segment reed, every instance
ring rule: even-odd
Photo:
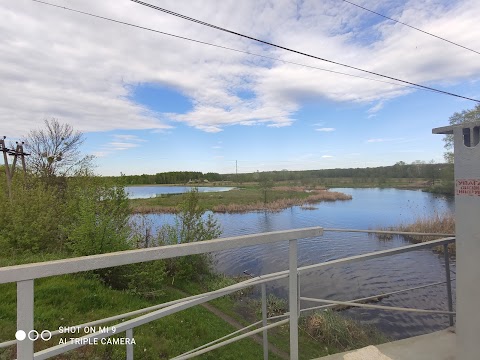
[[[455,234],[455,219],[453,214],[440,214],[436,213],[432,216],[428,217],[421,217],[409,224],[401,224],[396,226],[384,228],[379,230],[410,232],[432,233]],[[400,235],[405,239],[414,243],[419,243],[441,238],[443,236],[427,236],[405,235]],[[384,240],[388,240],[394,237],[393,235],[377,234],[377,238]],[[455,254],[455,244],[449,244],[449,251]],[[434,249],[443,252],[443,247],[438,247]]]
[[[321,312],[318,312],[301,319],[301,328],[320,343],[329,348],[333,348],[342,351],[350,350],[381,343],[389,340],[373,326],[364,325],[354,320],[338,314],[330,310]]]
[[[278,199],[268,203],[258,202],[251,204],[221,204],[213,207],[213,212],[226,213],[243,213],[257,211],[262,211],[277,212],[293,206],[302,206],[306,204],[313,204],[325,201],[350,200],[352,199],[351,195],[344,194],[339,192],[332,192],[321,190],[303,199],[295,198]]]

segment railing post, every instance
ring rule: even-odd
[[[290,360],[298,360],[298,293],[297,295],[298,290],[297,285],[298,281],[297,256],[297,240],[289,240],[289,296],[290,328]]]
[[[300,316],[300,309],[301,305],[300,300],[301,293],[300,282],[300,275],[297,270],[297,318],[301,317]]]
[[[133,360],[134,358],[134,353],[133,344],[130,342],[129,341],[126,345],[126,360]],[[129,329],[127,330],[126,331],[126,338],[130,339],[131,341],[133,338],[133,329]]]
[[[262,283],[261,285],[262,305],[262,325],[263,327],[267,326],[267,306],[266,287],[266,283]],[[263,350],[264,360],[268,360],[268,330],[264,328],[263,333]]]
[[[443,245],[444,251],[445,266],[446,276],[447,296],[448,304],[448,311],[453,311],[452,291],[451,287],[450,268],[449,261],[449,257],[448,244],[444,244],[446,245]],[[450,326],[454,326],[454,321],[453,316],[452,314],[449,315],[449,320]]]
[[[17,341],[17,360],[33,360],[34,354],[34,341],[31,339],[37,337],[38,334],[34,332],[34,280],[27,280],[23,281],[17,282],[17,331],[16,335]]]

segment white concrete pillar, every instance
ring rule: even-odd
[[[456,308],[457,360],[478,360],[480,355],[480,228],[480,147],[479,143],[480,121],[476,122],[433,129],[433,134],[454,134],[455,202],[456,240]]]

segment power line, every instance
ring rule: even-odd
[[[222,49],[267,59],[277,61],[284,63],[318,70],[341,75],[373,81],[390,84],[397,86],[432,92],[437,92],[429,89],[419,88],[415,86],[401,84],[383,80],[366,77],[332,70],[305,64],[285,60],[269,56],[254,53],[229,47],[224,46],[190,38],[142,26],[135,24],[122,21],[71,8],[46,2],[39,0],[31,0],[34,2],[54,7],[92,17],[140,29],[149,31],[168,36],[188,41],[210,46]]]
[[[343,1],[364,10],[370,12],[379,16],[395,22],[403,25],[423,33],[428,35],[439,39],[454,45],[475,53],[480,55],[480,52],[462,45],[439,36],[418,28],[408,24],[395,19],[389,17],[374,11],[357,4],[347,0],[341,0]]]
[[[231,30],[215,25],[168,10],[139,0],[129,0],[131,1],[150,8],[202,25],[232,34],[252,40],[261,43],[284,50],[308,57],[345,67],[382,77],[397,81],[422,88],[452,96],[469,100],[480,103],[480,100],[475,99],[453,93],[422,85],[390,76],[367,70],[353,66],[306,53],[279,45]]]

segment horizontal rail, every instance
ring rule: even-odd
[[[340,264],[354,263],[355,262],[369,260],[381,257],[394,255],[426,248],[438,246],[455,242],[455,238],[454,237],[448,238],[434,240],[400,247],[391,249],[378,251],[365,254],[342,258],[317,264],[310,265],[298,268],[298,271],[300,274],[309,272],[313,270],[317,270],[318,268],[332,266]],[[274,275],[280,275],[280,273],[275,273]]]
[[[412,235],[425,235],[421,233],[396,232],[369,230],[341,229],[323,229],[321,226],[301,229],[289,230],[216,239],[202,242],[196,242],[184,244],[161,246],[150,248],[109,253],[37,263],[11,266],[0,268],[0,284],[74,273],[130,264],[203,253],[275,242],[321,236],[323,231],[338,232],[386,233]],[[439,236],[443,234],[433,234]],[[420,246],[426,243],[421,243]]]
[[[318,227],[307,228],[272,232],[217,239],[205,241],[182,244],[161,246],[150,248],[117,252],[81,257],[38,263],[12,266],[0,268],[0,284],[74,273],[131,264],[190,255],[206,253],[223,250],[269,243],[321,236],[324,228]]]
[[[422,236],[436,236],[449,237],[453,237],[456,235],[455,234],[433,233],[411,232],[398,231],[382,230],[371,230],[349,229],[326,228],[325,228],[324,227],[324,232],[346,232],[365,233],[386,234],[395,235],[399,235]]]
[[[401,293],[429,287],[444,284],[447,282],[445,281],[441,282],[437,282],[419,286],[409,288],[380,294],[346,301],[348,303],[352,302],[352,303],[371,300],[378,298],[382,298]],[[302,312],[329,308],[337,306],[336,304],[328,304],[330,305],[325,305],[307,308],[301,309],[300,311]],[[456,279],[452,279],[452,281],[454,280]]]
[[[289,323],[289,319],[285,319],[263,327],[256,329],[246,333],[224,341],[220,343],[211,346],[190,354],[186,355],[182,355],[174,358],[177,360],[185,360],[200,355],[229,344],[240,340],[250,336],[275,327]]]
[[[390,256],[412,251],[439,246],[455,242],[455,237],[447,237],[449,238],[438,239],[420,243],[403,246],[391,249],[384,250],[337,259],[329,261],[301,267],[298,268],[298,274],[306,273],[317,270],[319,268],[339,265],[373,259],[386,256]],[[289,274],[289,270],[285,270],[283,271],[262,275],[262,279],[266,279],[272,277],[280,276]]]
[[[404,308],[400,307],[386,306],[366,304],[362,304],[351,302],[330,300],[313,298],[304,297],[300,297],[301,300],[307,301],[324,303],[336,305],[341,305],[348,306],[365,308],[370,309],[375,309],[391,311],[414,312],[421,313],[438,314],[455,315],[455,312],[439,310],[428,310],[412,308]]]
[[[185,299],[181,302],[161,309],[115,325],[116,333],[120,333],[125,331],[145,324],[163,317],[215,299],[222,296],[235,292],[242,288],[272,281],[272,279],[265,279],[258,277],[224,288],[203,294],[201,298]],[[81,343],[65,343],[35,353],[35,360],[43,360],[83,346],[85,345]],[[96,332],[77,338],[89,340],[106,338],[114,334],[109,331],[105,332]],[[275,280],[283,278],[281,276],[277,276]]]

